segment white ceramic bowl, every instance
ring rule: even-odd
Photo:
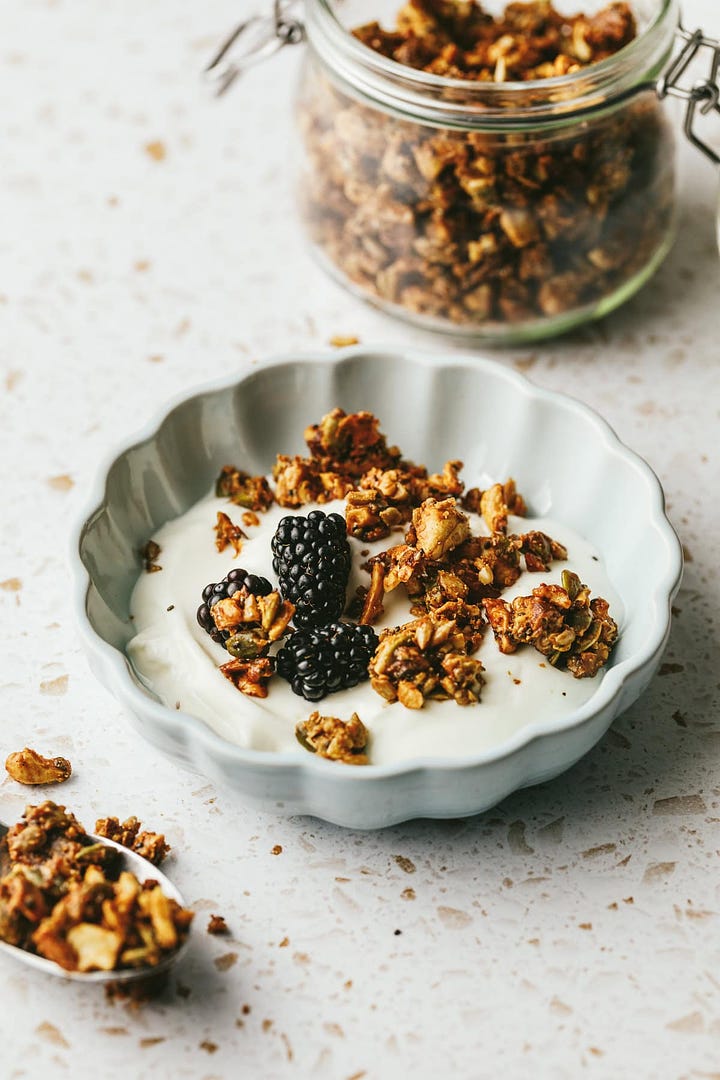
[[[119,450],[100,474],[77,537],[76,590],[82,635],[94,673],[130,712],[141,735],[178,761],[238,791],[265,808],[287,814],[310,814],[347,827],[377,828],[415,817],[457,817],[485,810],[517,788],[542,782],[569,768],[597,742],[615,718],[638,697],[656,670],[669,632],[671,603],[681,581],[682,557],[679,542],[665,515],[662,488],[648,465],[621,443],[600,417],[576,400],[540,389],[498,362],[467,356],[356,348],[322,358],[292,355],[273,358],[240,379],[224,379],[175,404]],[[380,416],[383,430],[415,461],[437,462],[460,456],[465,462],[464,475],[515,476],[533,512],[568,524],[602,551],[610,577],[624,604],[621,638],[590,701],[561,720],[539,724],[531,719],[510,738],[478,754],[461,758],[421,758],[394,765],[347,768],[314,756],[246,750],[223,739],[200,720],[164,706],[136,680],[124,651],[134,631],[128,616],[130,596],[141,569],[138,551],[161,524],[183,512],[207,492],[223,464],[232,459],[251,472],[268,472],[278,450],[303,452],[303,428],[338,404],[348,411],[367,408]]]

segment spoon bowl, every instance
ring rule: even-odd
[[[19,947],[0,940],[0,952],[10,956],[15,960],[45,974],[86,983],[125,983],[156,976],[166,972],[184,955],[189,943],[189,933],[183,942],[154,965],[107,971],[97,971],[83,972],[66,970],[54,961]],[[167,876],[146,859],[115,841],[89,833],[92,839],[119,852],[122,860],[120,869],[130,871],[141,883],[148,879],[156,880],[167,897],[175,901],[182,907],[186,906],[182,896]],[[0,872],[4,872],[5,854],[5,839],[9,827],[0,821],[0,843],[2,854],[0,861]]]

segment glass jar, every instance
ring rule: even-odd
[[[674,90],[674,81],[662,82],[678,29],[678,0],[633,0],[638,36],[613,56],[569,74],[523,82],[486,82],[446,78],[397,63],[359,42],[351,30],[372,20],[391,28],[401,0],[305,0],[302,24],[288,15],[289,0],[276,0],[271,37],[257,52],[306,36],[307,41],[296,111],[301,143],[299,187],[301,213],[316,255],[336,279],[376,306],[426,328],[508,343],[550,336],[609,312],[637,291],[656,269],[673,243],[675,180],[673,130],[659,97]],[[580,6],[588,16],[606,5],[607,0],[586,0]],[[681,55],[713,43],[696,34]],[[490,14],[501,14],[506,0],[482,4]],[[692,109],[704,101],[696,89],[675,96],[693,96]],[[687,65],[674,62],[673,74],[682,75]]]

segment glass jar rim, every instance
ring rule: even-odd
[[[630,43],[611,56],[569,74],[534,80],[496,82],[450,78],[401,64],[364,45],[338,20],[332,0],[306,0],[306,24],[308,41],[324,64],[350,89],[369,102],[384,109],[436,125],[455,127],[513,127],[531,122],[557,122],[562,117],[609,106],[655,84],[672,48],[679,19],[679,0],[661,0],[648,26]]]

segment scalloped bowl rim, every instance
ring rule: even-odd
[[[360,357],[401,353],[415,363],[441,368],[461,367],[488,371],[508,381],[530,397],[562,405],[579,414],[596,429],[607,449],[634,467],[649,488],[657,525],[668,549],[668,571],[656,584],[652,599],[660,612],[665,603],[665,619],[658,619],[643,648],[605,671],[597,691],[582,705],[560,720],[526,723],[507,739],[472,755],[416,757],[386,765],[372,765],[342,771],[343,781],[349,783],[408,775],[419,772],[469,770],[507,758],[543,737],[561,734],[582,725],[618,698],[629,679],[654,661],[666,643],[670,627],[671,604],[682,578],[683,559],[680,541],[665,511],[665,499],[661,483],[649,464],[618,437],[608,422],[593,408],[570,395],[537,386],[530,379],[495,360],[468,353],[447,353],[422,349],[359,345],[330,351],[276,353],[241,374],[215,378],[174,394],[140,429],[107,452],[97,468],[92,489],[72,528],[70,557],[74,575],[73,597],[76,621],[85,648],[108,663],[113,674],[112,684],[105,682],[112,694],[136,716],[149,715],[164,729],[178,738],[178,721],[186,727],[187,742],[194,736],[209,752],[261,770],[292,766],[310,775],[338,774],[337,764],[315,756],[300,757],[292,752],[264,751],[243,748],[221,737],[205,722],[181,710],[172,710],[146,694],[134,679],[127,654],[106,641],[92,625],[85,603],[92,581],[81,555],[85,533],[95,517],[104,511],[107,499],[107,477],[113,465],[130,451],[151,442],[176,409],[193,399],[235,387],[261,371],[289,364],[317,364],[338,366]]]

